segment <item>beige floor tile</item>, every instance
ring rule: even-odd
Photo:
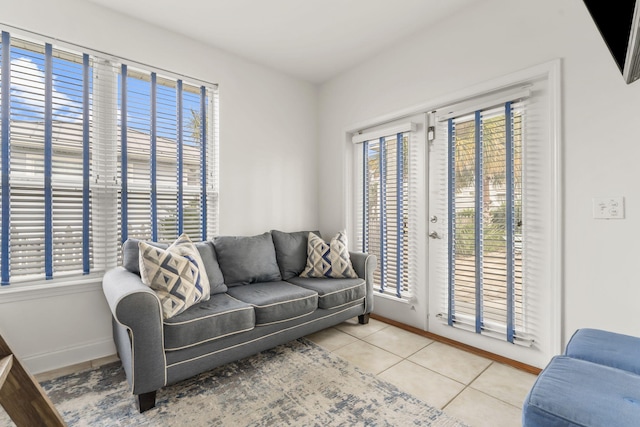
[[[467,388],[455,398],[455,399],[444,408],[444,412],[460,420],[473,427],[519,427],[522,425],[521,418],[521,409],[478,391],[471,388]]]
[[[363,325],[359,324],[357,318],[353,318],[340,324],[334,327],[340,330],[353,336],[360,338],[362,338],[387,327],[389,327],[389,325],[383,322],[374,319],[370,319],[368,324]]]
[[[469,386],[473,388],[517,407],[521,407],[527,394],[536,380],[537,376],[509,366],[497,363],[494,363],[475,380]]]
[[[433,342],[434,341],[394,326],[389,326],[363,338],[363,340],[400,356],[406,358]]]
[[[428,404],[441,409],[450,401],[464,389],[464,385],[414,363],[406,360],[405,360],[380,373],[379,377],[395,385],[400,389],[424,401]]]
[[[402,360],[402,358],[363,341],[358,341],[337,349],[334,353],[347,360],[364,370],[374,374],[378,374],[396,364]]]
[[[358,340],[357,338],[335,328],[328,328],[304,337],[330,351],[333,351],[344,346],[352,343]]]
[[[422,366],[435,371],[450,378],[467,385],[471,382],[492,363],[490,360],[458,349],[454,347],[438,342],[434,342],[413,355],[408,359]]]

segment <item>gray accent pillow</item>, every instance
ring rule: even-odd
[[[257,282],[268,282],[281,280],[281,274],[276,259],[274,244],[270,232],[266,232],[260,235],[252,236],[219,236],[214,238],[213,243],[226,286],[232,286]]]
[[[218,262],[215,250],[211,241],[206,241],[202,242],[194,243],[198,250],[203,261],[204,266],[209,282],[211,290],[211,295],[219,293],[224,293],[227,291],[227,287],[224,282],[224,278]]]
[[[139,262],[139,245],[140,239],[130,238],[125,241],[122,246],[122,266],[131,272],[140,275]],[[144,242],[152,246],[164,249],[168,248],[168,244],[153,242],[146,241]]]
[[[284,280],[299,276],[306,266],[307,258],[308,233],[312,232],[320,237],[320,231],[314,231],[283,232],[276,230],[271,230],[271,232],[276,253],[276,257],[282,278]]]

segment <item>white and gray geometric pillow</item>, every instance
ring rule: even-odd
[[[164,249],[152,246],[143,241],[139,241],[140,255],[140,271],[142,281],[156,292],[160,300],[164,319],[170,318],[182,312],[191,306],[203,300],[205,292],[203,285],[203,275],[206,281],[206,275],[200,272],[205,270],[198,262],[195,257],[179,245]]]
[[[206,301],[210,299],[210,285],[205,267],[199,251],[196,246],[185,232],[171,244],[167,250],[180,255],[193,258],[198,266],[200,274],[200,285],[202,288],[202,296],[201,301]]]
[[[349,254],[346,233],[341,231],[327,243],[314,233],[309,233],[307,249],[307,265],[300,277],[319,278],[325,277],[330,278],[356,278],[358,277],[352,265]]]

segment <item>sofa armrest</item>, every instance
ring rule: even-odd
[[[104,293],[116,324],[127,329],[129,337],[128,348],[123,348],[125,340],[116,340],[119,354],[123,364],[130,364],[125,369],[134,394],[141,394],[156,390],[166,385],[166,365],[164,351],[163,322],[161,306],[156,293],[142,282],[139,276],[121,267],[117,267],[106,272],[102,282]]]
[[[375,255],[359,252],[350,252],[351,261],[354,269],[360,278],[365,279],[366,285],[365,314],[371,313],[373,310],[373,300],[374,302],[373,293],[373,274],[377,266],[377,258]]]

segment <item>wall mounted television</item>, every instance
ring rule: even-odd
[[[598,0],[583,0],[595,24],[606,44],[626,83],[629,84],[640,78],[640,5],[638,0],[614,0],[610,1]]]

